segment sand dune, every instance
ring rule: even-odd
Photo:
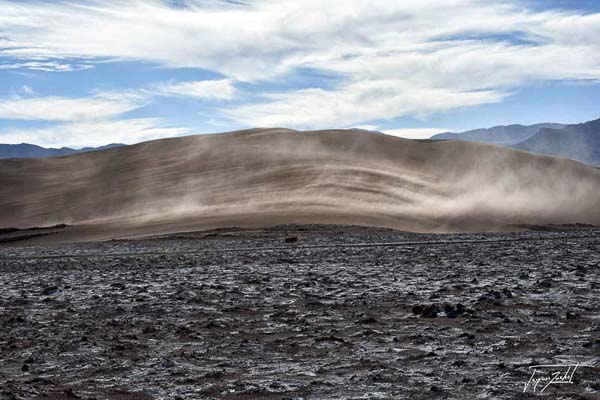
[[[73,240],[107,239],[229,226],[246,226],[288,223],[329,223],[371,225],[417,231],[465,231],[506,229],[510,224],[600,223],[600,171],[570,160],[536,155],[485,144],[448,141],[412,141],[379,134],[340,130],[303,132],[281,129],[256,129],[215,135],[203,135],[154,141],[126,147],[56,158],[0,160],[0,227],[44,226],[65,223],[79,226],[70,232]]]

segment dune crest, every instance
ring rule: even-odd
[[[0,160],[0,227],[44,226],[64,223],[95,228],[94,239],[145,235],[228,226],[271,225],[285,223],[328,223],[370,225],[416,231],[456,231],[501,230],[512,224],[588,223],[600,225],[600,171],[570,160],[537,155],[480,143],[444,141],[412,141],[380,134],[340,130],[301,132],[283,129],[255,129],[214,135],[202,135],[153,141],[131,146],[57,158]]]

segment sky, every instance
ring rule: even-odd
[[[410,138],[425,138],[443,131],[458,131],[516,123],[529,124],[544,122],[577,123],[600,118],[600,1],[594,0],[327,0],[87,0],[73,1],[0,0],[0,143],[31,143],[49,147],[81,147],[120,143],[130,144],[159,138],[261,127],[283,127],[304,130],[336,128],[364,128]]]

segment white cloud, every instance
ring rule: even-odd
[[[89,66],[96,59],[120,59],[153,61],[169,67],[191,67],[215,71],[234,81],[253,82],[276,79],[298,68],[312,68],[343,77],[342,83],[333,89],[318,88],[267,94],[261,104],[246,104],[226,110],[232,119],[246,125],[308,127],[346,126],[376,119],[389,119],[406,115],[419,115],[500,101],[525,82],[540,80],[563,80],[600,79],[600,14],[586,14],[569,11],[535,11],[525,8],[523,1],[438,0],[434,1],[345,0],[339,1],[303,0],[256,0],[240,5],[215,1],[188,0],[185,7],[173,7],[159,0],[91,0],[80,2],[19,2],[0,0],[1,53],[15,62],[3,66],[57,70]],[[171,94],[186,95],[202,94],[203,90],[174,84]],[[230,98],[225,90],[222,99]]]
[[[89,97],[82,98],[48,97],[16,97],[0,99],[0,119],[31,120],[60,121],[80,121],[101,120],[125,113],[141,107],[144,103],[139,95],[107,93]]]
[[[388,80],[386,81],[368,81],[356,82],[330,90],[316,88],[268,95],[268,101],[255,104],[245,105],[223,112],[238,122],[254,126],[266,127],[279,126],[304,129],[319,128],[332,128],[356,124],[369,120],[389,118],[393,116],[412,114],[418,115],[450,110],[454,108],[500,101],[506,94],[501,92],[489,91],[470,91],[464,92],[433,88],[413,87],[407,86],[404,81]]]
[[[449,129],[437,128],[401,128],[399,129],[382,130],[384,131],[382,132],[388,135],[395,136],[408,139],[428,139],[437,134],[446,132],[450,131]]]
[[[44,146],[57,147],[67,146],[74,147],[99,146],[115,142],[128,144],[189,133],[187,129],[167,125],[163,120],[156,118],[123,118],[122,114],[140,108],[148,102],[148,94],[143,91],[121,92],[103,92],[87,97],[76,98],[54,97],[38,97],[29,86],[24,86],[18,91],[30,97],[14,96],[0,100],[0,119],[46,122],[44,127],[33,126],[26,128],[6,128],[0,132],[0,143],[33,143]]]
[[[129,144],[166,137],[171,137],[188,133],[188,129],[166,126],[162,120],[154,118],[135,118],[112,121],[87,121],[63,124],[42,128],[14,129],[0,133],[0,142],[9,144],[32,143],[48,147],[60,147],[65,146],[78,148],[89,146],[100,146],[112,143],[122,143]]]
[[[221,100],[231,100],[236,92],[233,82],[229,79],[224,79],[222,80],[188,81],[186,82],[171,83],[158,85],[158,93],[165,95],[170,95]]]
[[[27,85],[24,85],[18,90],[25,95],[29,96],[33,96],[37,94],[34,89]]]
[[[69,72],[73,71],[89,69],[93,68],[93,66],[89,64],[73,64],[50,61],[29,61],[31,62],[11,63],[0,63],[0,70],[28,69],[36,71],[57,72]]]
[[[379,130],[378,126],[374,125],[358,125],[350,127],[350,129],[356,129],[370,131],[377,131]]]

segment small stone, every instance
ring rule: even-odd
[[[365,317],[358,321],[360,322],[357,323],[364,324],[372,324],[377,322],[377,321],[374,317],[370,316],[369,317]]]
[[[423,312],[423,307],[420,305],[416,305],[412,307],[412,313],[417,315],[421,315]]]
[[[597,339],[592,339],[592,340],[583,344],[583,347],[587,348],[600,349],[600,338],[595,338]]]
[[[77,399],[81,397],[77,395],[76,395],[73,390],[74,389],[68,388],[64,390],[64,392],[67,398],[72,398]]]
[[[577,319],[580,316],[576,313],[568,311],[566,314],[566,319],[571,320]]]
[[[48,287],[44,289],[43,288],[42,294],[46,296],[50,296],[58,293],[59,292],[59,288],[55,286],[51,286],[53,287]]]
[[[428,305],[426,306],[425,306],[421,315],[424,318],[435,318],[438,316],[439,310],[437,306],[435,305]]]
[[[538,285],[543,288],[551,288],[553,283],[552,280],[548,279],[544,279],[546,280],[538,281]]]

